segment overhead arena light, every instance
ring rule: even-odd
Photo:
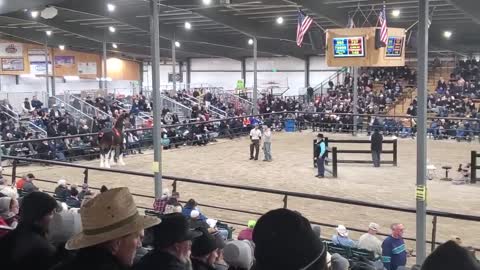
[[[67,81],[81,80],[80,79],[80,77],[78,76],[64,76],[64,80]]]
[[[115,27],[111,26],[108,27],[108,28],[111,33],[117,32],[116,31]]]
[[[253,39],[249,39],[248,42],[249,45],[253,45],[254,42]]]
[[[448,39],[450,39],[452,35],[452,32],[450,31],[444,31],[443,36]]]
[[[278,17],[276,20],[277,24],[283,24],[284,20],[283,17]]]
[[[118,48],[117,44],[116,43],[112,43],[112,47],[116,49]]]
[[[34,74],[20,74],[19,76],[22,78],[36,78],[36,75]]]
[[[31,11],[30,14],[32,18],[37,18],[39,14],[39,11]]]
[[[58,14],[58,10],[54,7],[50,6],[41,11],[41,17],[45,19],[51,19],[57,16]]]
[[[52,31],[51,30],[47,30],[46,33],[47,36],[51,36],[52,35]]]
[[[398,9],[394,9],[396,10],[392,10],[392,16],[395,17],[399,17],[400,13],[400,10]]]
[[[115,10],[116,6],[114,4],[108,3],[107,6],[107,8],[109,12],[113,12]]]
[[[190,30],[192,26],[190,22],[185,22],[185,26],[184,24],[185,28],[185,29]]]
[[[175,41],[175,47],[180,47],[181,45],[179,41]]]
[[[202,0],[203,4],[206,5],[210,5],[212,2],[212,0]]]

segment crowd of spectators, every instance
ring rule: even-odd
[[[311,224],[301,213],[283,208],[267,212],[256,221],[252,220],[236,237],[229,231],[223,235],[220,222],[207,218],[192,199],[182,207],[178,194],[165,192],[161,199],[154,201],[155,212],[146,212],[146,217],[139,214],[133,197],[127,188],[107,189],[104,185],[99,193],[92,193],[85,184],[80,192],[64,180],[60,180],[53,197],[38,190],[16,193],[16,188],[0,182],[0,253],[2,257],[1,265],[7,269],[69,270],[86,269],[115,269],[214,270],[248,270],[252,269],[263,270],[349,270],[394,270],[411,269],[434,270],[454,269],[463,270],[478,270],[480,266],[471,248],[462,246],[461,239],[457,236],[436,248],[427,258],[422,266],[407,267],[407,259],[414,252],[407,247],[403,238],[404,226],[399,223],[392,224],[390,234],[382,240],[379,236],[380,226],[372,222],[358,241],[352,240],[346,227],[340,224],[330,242],[324,239],[320,226]],[[342,252],[342,248],[368,252],[361,256],[352,257]],[[15,194],[3,190],[7,188],[15,190]],[[68,204],[69,200],[77,202]]]
[[[161,113],[163,125],[188,124],[184,126],[162,128],[162,145],[166,148],[174,148],[184,145],[206,145],[220,137],[232,138],[244,134],[256,124],[266,124],[278,131],[283,130],[285,118],[295,118],[299,131],[308,127],[329,132],[352,132],[354,123],[353,110],[352,76],[347,73],[342,82],[329,82],[326,95],[314,97],[312,93],[304,97],[285,97],[264,93],[259,98],[259,112],[265,116],[256,118],[246,117],[248,109],[221,92],[204,89],[183,90],[173,93],[165,91],[164,95],[191,109],[190,115],[179,116],[166,105]],[[153,126],[151,115],[153,105],[151,100],[141,93],[133,96],[111,95],[93,98],[90,94],[83,98],[71,98],[68,104],[53,104],[49,109],[35,96],[29,101],[27,97],[22,105],[22,113],[35,125],[46,130],[46,137],[95,133],[102,129],[111,127],[117,114],[125,109],[130,111],[129,121],[125,126],[127,130],[137,127],[147,128]],[[474,102],[479,93],[477,89],[478,62],[471,60],[460,63],[448,82],[440,79],[435,93],[428,96],[428,109],[439,117],[430,122],[429,133],[434,139],[452,138],[470,140],[480,133],[479,114]],[[407,67],[373,68],[362,70],[358,80],[358,113],[373,116],[357,117],[357,130],[370,132],[376,128],[388,135],[414,138],[416,131],[415,119],[410,118],[378,117],[373,115],[385,114],[401,98],[406,95],[404,86],[414,84],[416,80],[415,72]],[[85,136],[77,138],[31,143],[6,144],[3,150],[4,154],[36,157],[45,159],[70,160],[80,157],[95,157],[97,144],[95,136]],[[1,136],[3,141],[13,141],[33,139],[45,137],[42,132],[32,129],[30,122],[18,121],[13,116],[13,107],[5,100],[0,108]],[[152,144],[152,131],[145,130],[125,133],[125,154],[141,153],[143,148]],[[416,97],[407,109],[407,116],[416,116]],[[65,106],[70,106],[92,118],[80,118]],[[279,114],[269,115],[269,113],[286,111],[293,112],[305,112],[313,114]],[[448,120],[449,116],[469,118],[473,120]],[[243,117],[224,121],[224,117]],[[219,116],[218,111],[225,112],[225,116]],[[211,123],[200,123],[211,120],[219,120]],[[464,80],[462,75],[467,76],[468,80]]]

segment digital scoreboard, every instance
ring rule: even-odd
[[[386,57],[402,57],[403,43],[404,38],[402,37],[388,37],[388,40],[386,50]]]
[[[365,57],[365,46],[364,37],[337,37],[333,39],[333,47],[334,57]]]

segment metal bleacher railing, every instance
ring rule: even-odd
[[[25,118],[22,118],[20,114],[19,114],[15,111],[4,105],[0,105],[5,112],[5,116],[9,119],[20,125],[22,125],[22,123],[26,124],[27,129],[33,134],[38,133],[40,137],[45,137],[48,135],[47,134],[46,130],[32,122],[30,118],[29,117]]]
[[[299,199],[314,200],[345,205],[350,205],[391,211],[403,213],[415,214],[416,210],[413,208],[395,206],[351,199],[304,193],[273,189],[234,184],[230,184],[206,181],[187,178],[163,175],[162,179],[173,181],[172,186],[173,191],[177,191],[177,183],[185,183],[215,187],[253,192],[257,192],[281,196],[280,198],[283,202],[283,207],[288,209],[288,199],[291,198]],[[12,176],[12,182],[15,182],[16,176],[16,169],[19,161],[46,164],[80,169],[84,169],[84,182],[88,184],[90,172],[95,171],[144,177],[152,179],[154,175],[150,173],[146,173],[113,169],[101,168],[70,163],[10,156],[4,156],[1,158],[13,160],[12,173],[8,176]],[[438,218],[445,218],[473,222],[480,222],[480,216],[462,214],[431,210],[427,210],[427,215],[432,217],[432,225],[431,238],[427,241],[431,246],[432,251],[441,242],[437,241]],[[200,204],[200,206],[237,213],[261,216],[263,213],[254,210],[249,210],[239,209],[217,205]],[[310,221],[315,224],[331,228],[335,228],[338,225],[324,223],[317,221]],[[134,193],[133,196],[154,200],[154,196],[143,194]],[[51,179],[36,179],[36,181],[41,181],[53,184],[58,183]],[[363,229],[352,226],[348,226],[351,231],[360,232],[364,232]],[[243,224],[229,220],[222,221],[237,225],[246,226]],[[403,238],[410,241],[416,241],[416,238]],[[480,251],[480,247],[473,247],[475,250]],[[142,207],[144,209],[151,210],[150,208]],[[380,235],[387,236],[387,234],[381,234]],[[99,187],[93,187],[94,190]],[[204,201],[209,198],[203,198]]]

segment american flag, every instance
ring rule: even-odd
[[[297,46],[302,47],[304,36],[306,34],[310,27],[313,22],[312,18],[308,16],[300,10],[298,10],[298,18],[297,33],[297,37],[296,42],[297,40]]]
[[[380,12],[379,17],[379,21],[381,29],[380,30],[380,41],[386,45],[388,41],[388,34],[387,21],[386,17],[385,6],[384,6],[382,11]]]

